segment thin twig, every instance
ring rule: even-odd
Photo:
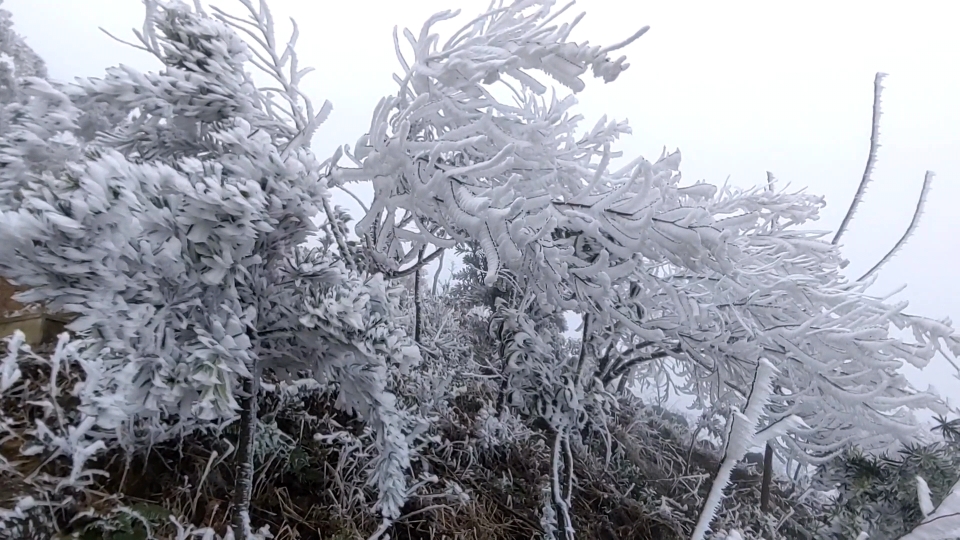
[[[925,206],[927,196],[931,187],[934,174],[932,171],[927,171],[923,183],[921,191],[912,219],[906,230],[899,240],[888,253],[869,270],[856,281],[861,282],[872,275],[891,259],[906,243],[908,239],[918,227],[922,212]]]
[[[871,180],[871,174],[873,170],[879,145],[879,122],[881,114],[880,101],[882,90],[882,81],[886,74],[878,72],[875,77],[874,86],[874,98],[870,144],[870,148],[864,172],[856,193],[841,223],[830,244],[836,245],[846,230],[856,210],[861,202],[867,186]]]

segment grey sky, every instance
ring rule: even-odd
[[[589,13],[573,37],[606,44],[624,38],[645,24],[653,29],[626,51],[632,65],[613,85],[592,80],[578,99],[590,126],[603,114],[631,120],[636,133],[619,147],[630,157],[639,153],[655,159],[663,146],[682,149],[685,180],[751,185],[765,181],[765,171],[772,171],[780,182],[827,196],[828,205],[819,228],[835,230],[859,181],[867,154],[874,72],[887,72],[879,158],[871,187],[843,243],[853,277],[859,276],[891,247],[910,220],[925,169],[938,173],[921,227],[904,250],[884,269],[874,291],[881,294],[903,283],[910,285],[899,297],[911,301],[910,312],[960,321],[960,289],[955,278],[960,217],[954,209],[960,190],[960,35],[952,25],[957,6],[943,0],[885,1],[725,2],[629,2],[622,0],[581,0],[573,9]],[[390,75],[397,67],[390,33],[394,24],[417,29],[427,16],[442,9],[462,7],[466,16],[481,12],[488,3],[474,0],[323,2],[270,0],[278,23],[293,15],[301,26],[300,64],[317,67],[304,86],[315,101],[332,100],[335,112],[318,134],[316,150],[327,157],[338,144],[353,144],[369,125],[371,111],[379,98],[395,90]],[[142,20],[142,4],[136,0],[6,0],[3,7],[13,12],[16,28],[48,63],[51,77],[99,76],[107,66],[122,63],[152,70],[152,59],[103,35],[98,26],[127,39]],[[960,386],[948,364],[937,359],[925,373],[910,377],[922,386],[931,383],[960,403]],[[278,26],[285,40],[289,24]],[[220,0],[217,5],[231,6],[232,0]]]

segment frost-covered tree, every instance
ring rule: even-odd
[[[519,294],[514,303],[502,302],[499,317],[509,405],[546,420],[557,440],[554,495],[562,530],[570,474],[559,480],[572,435],[588,424],[600,425],[616,381],[650,378],[669,370],[685,381],[681,391],[696,397],[699,403],[742,402],[761,356],[770,360],[780,372],[764,424],[796,415],[808,422],[777,443],[789,455],[806,461],[828,459],[853,441],[882,445],[916,433],[911,409],[932,405],[937,396],[911,388],[898,370],[905,363],[923,367],[939,350],[951,355],[960,349],[948,324],[903,314],[904,305],[868,294],[869,280],[852,282],[841,272],[846,262],[824,233],[801,227],[816,219],[824,200],[807,194],[764,187],[744,190],[704,183],[681,185],[679,152],[665,153],[654,162],[638,157],[617,170],[610,168],[615,140],[630,131],[626,123],[602,120],[578,137],[574,95],[551,91],[536,76],[541,72],[575,93],[583,89],[588,71],[610,83],[628,65],[607,55],[638,38],[644,30],[610,48],[569,41],[575,22],[558,24],[553,2],[522,1],[498,6],[464,25],[444,41],[433,26],[456,15],[445,11],[428,20],[419,34],[404,31],[409,53],[395,40],[400,65],[397,93],[380,101],[367,134],[343,153],[355,167],[332,167],[332,185],[369,180],[375,193],[370,210],[355,228],[377,266],[395,271],[412,264],[423,250],[431,256],[465,242],[477,242],[485,260],[487,286],[504,278]],[[583,317],[581,349],[569,355],[535,331],[541,319],[564,309]],[[891,331],[894,326],[912,330],[912,340],[902,340]]]
[[[235,516],[237,536],[250,537],[249,508],[258,385],[263,369],[280,376],[305,371],[338,385],[340,406],[364,419],[377,435],[380,453],[371,479],[381,492],[378,507],[386,518],[396,517],[406,495],[409,419],[390,391],[397,370],[416,362],[420,354],[393,320],[398,298],[379,277],[357,273],[342,241],[337,252],[300,246],[316,230],[311,218],[330,210],[323,166],[308,149],[312,134],[332,110],[328,101],[317,111],[297,87],[306,70],[297,66],[293,43],[278,51],[271,17],[265,6],[242,0],[251,17],[246,22],[219,11],[208,13],[179,2],[146,2],[147,16],[139,41],[161,62],[158,72],[143,73],[125,66],[110,69],[103,79],[82,79],[69,86],[52,85],[39,78],[22,79],[23,101],[6,106],[12,126],[0,136],[0,275],[30,289],[22,297],[77,316],[69,328],[84,338],[84,350],[102,361],[112,401],[94,416],[97,430],[117,432],[125,443],[163,438],[240,417]],[[281,89],[262,88],[249,69],[264,70]],[[85,111],[97,111],[102,122],[86,132],[81,121]],[[252,35],[252,46],[239,37],[239,29]]]
[[[235,510],[237,533],[250,537],[248,511],[260,375],[265,369],[280,377],[305,373],[336,385],[339,405],[362,418],[378,443],[370,481],[379,487],[379,510],[389,521],[398,517],[408,490],[411,446],[430,407],[441,410],[469,389],[480,389],[474,431],[485,445],[536,438],[550,465],[536,492],[543,495],[541,523],[548,537],[574,537],[575,472],[585,460],[612,460],[618,391],[636,381],[681,379],[678,390],[717,410],[749,409],[748,422],[734,431],[752,435],[799,416],[776,443],[785,454],[806,462],[827,460],[853,441],[877,446],[912,436],[917,426],[910,409],[933,404],[937,396],[913,389],[898,371],[906,362],[921,367],[940,351],[950,356],[960,350],[950,325],[904,314],[904,306],[869,294],[870,280],[847,280],[839,246],[806,226],[817,218],[823,199],[767,186],[745,190],[681,180],[679,151],[612,167],[615,141],[631,131],[625,122],[602,120],[582,131],[575,98],[589,74],[612,83],[629,64],[609,56],[646,32],[607,47],[570,40],[579,18],[560,24],[553,0],[502,1],[442,41],[434,26],[457,14],[446,11],[431,18],[419,33],[395,33],[398,91],[377,104],[368,133],[322,164],[309,150],[310,137],[331,109],[328,103],[316,110],[297,87],[302,75],[292,46],[279,50],[268,10],[244,0],[250,19],[172,2],[150,1],[139,45],[161,62],[154,74],[114,67],[103,77],[60,86],[34,77],[16,81],[21,96],[3,109],[10,126],[0,134],[0,274],[31,289],[21,298],[79,315],[71,327],[83,340],[78,352],[96,364],[105,381],[90,411],[96,429],[125,441],[154,440],[241,418]],[[445,306],[426,294],[421,269],[453,249],[472,251],[464,305]],[[359,241],[346,238],[347,217],[330,205],[328,190],[370,181],[375,196],[354,228]],[[766,401],[748,401],[751,385],[767,361],[773,378]],[[558,322],[568,310],[582,317],[579,340],[562,337]],[[303,248],[318,213],[327,217],[320,249]],[[448,382],[479,366],[479,380],[437,397]],[[726,473],[747,448],[728,437]],[[406,296],[386,285],[390,280],[410,282]],[[248,69],[276,80],[266,89]],[[913,331],[911,340],[892,334],[892,326]],[[428,365],[410,373],[424,351]],[[542,74],[560,85],[548,89]]]
[[[6,10],[0,8],[0,103],[6,104],[13,100],[16,94],[16,79],[24,77],[46,77],[47,73],[45,63],[27,44],[22,37],[13,30],[13,24],[11,14]]]

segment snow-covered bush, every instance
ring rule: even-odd
[[[939,502],[949,493],[960,476],[960,447],[953,443],[941,442],[924,445],[912,445],[880,455],[869,454],[855,448],[849,450],[843,455],[820,467],[815,483],[821,490],[836,490],[836,495],[824,518],[827,527],[823,533],[823,538],[853,538],[862,531],[866,531],[872,539],[898,539],[922,521],[925,516],[918,493],[918,477],[922,479],[929,499]]]
[[[267,50],[252,48],[235,31],[245,24],[191,9],[185,3],[148,3],[142,43],[163,65],[157,73],[141,73],[129,67],[111,68],[103,79],[84,79],[66,88],[35,78],[24,81],[25,102],[7,105],[11,126],[0,135],[0,154],[6,166],[0,173],[0,275],[30,289],[22,297],[77,316],[69,328],[84,337],[86,350],[103,362],[124,416],[92,415],[90,421],[99,429],[121,429],[126,446],[146,440],[152,443],[231,420],[240,412],[237,491],[238,530],[247,529],[259,377],[265,369],[280,374],[305,370],[336,384],[341,406],[370,422],[381,450],[373,480],[380,487],[382,514],[396,518],[407,494],[408,428],[390,390],[392,372],[414,364],[420,355],[392,320],[396,303],[379,277],[355,275],[345,251],[304,250],[300,246],[316,229],[311,220],[328,208],[324,167],[309,150],[310,136],[331,111],[327,102],[317,112],[296,86],[304,70],[282,71],[296,57],[291,45],[282,53],[275,50],[272,21],[264,6],[247,5]],[[89,140],[80,138],[78,119],[83,108],[110,107],[112,118],[124,118]],[[274,61],[267,66],[286,92],[282,97],[258,87],[249,71],[266,55]]]
[[[106,448],[111,434],[97,425],[97,414],[102,411],[102,362],[94,357],[83,358],[76,343],[71,343],[66,334],[61,335],[55,349],[44,354],[32,351],[24,342],[24,335],[18,331],[0,342],[0,438],[4,442],[0,458],[4,487],[0,500],[0,530],[10,534],[37,535],[52,534],[71,509],[82,501],[84,494],[102,473],[94,463]]]

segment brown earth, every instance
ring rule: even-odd
[[[5,280],[0,277],[0,318],[2,318],[8,314],[21,310],[24,306],[12,299],[12,296],[22,289],[15,287]]]

